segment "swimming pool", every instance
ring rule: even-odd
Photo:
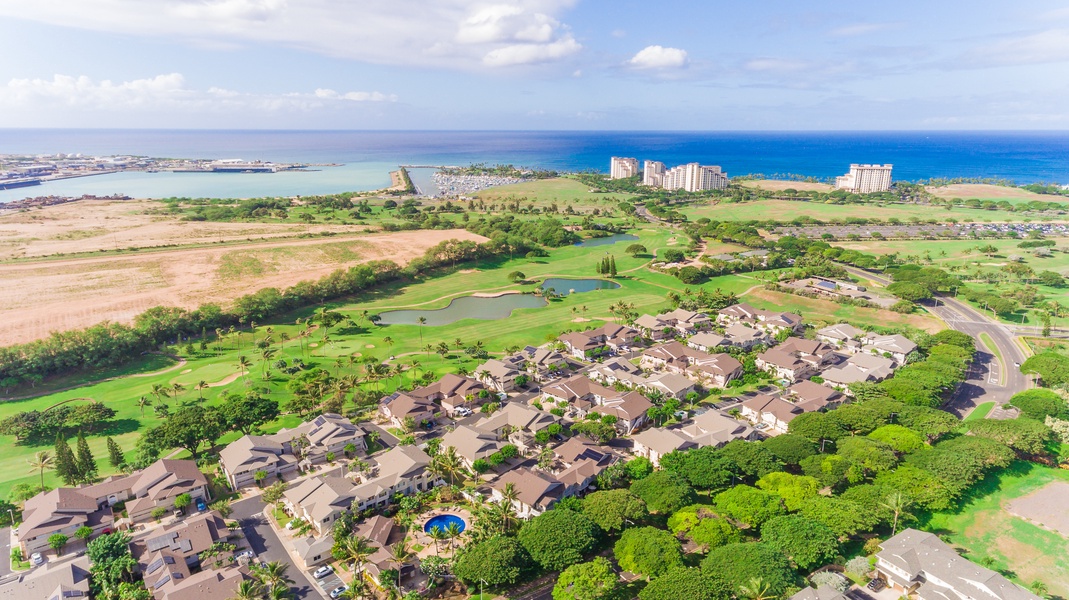
[[[463,532],[466,526],[465,521],[459,516],[451,514],[444,514],[433,517],[426,522],[424,526],[424,531],[429,533],[436,527],[444,532],[453,522],[458,525],[460,532]]]

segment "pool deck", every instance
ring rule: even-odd
[[[421,515],[415,522],[412,533],[414,542],[425,547],[415,555],[420,559],[438,554],[444,557],[452,557],[457,547],[463,546],[466,538],[463,534],[455,540],[439,542],[438,552],[436,553],[435,542],[424,529],[427,522],[436,516],[451,515],[458,517],[465,522],[465,533],[472,522],[472,516],[469,510],[459,507],[452,507],[448,508],[437,508]]]

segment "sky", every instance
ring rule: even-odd
[[[854,2],[757,0],[753,2],[585,0],[0,0],[0,127],[346,129],[639,130],[1069,130],[1069,5],[1063,1],[1014,0]]]

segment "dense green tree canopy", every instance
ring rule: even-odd
[[[685,477],[694,488],[701,489],[713,489],[729,485],[733,477],[740,474],[736,463],[711,446],[685,451],[674,451],[661,458],[660,466],[665,470],[677,473]]]
[[[803,475],[796,475],[784,472],[776,472],[766,475],[757,481],[756,486],[760,489],[773,493],[782,498],[787,510],[794,511],[798,509],[804,501],[817,495],[821,487],[820,481],[812,477]]]
[[[798,514],[823,524],[833,531],[840,539],[871,531],[879,524],[880,520],[875,511],[865,507],[858,503],[838,497],[830,496],[816,496],[802,503]]]
[[[633,482],[630,489],[633,493],[644,501],[651,512],[663,514],[670,514],[689,504],[693,503],[695,498],[693,490],[688,482],[682,475],[670,471],[660,470],[643,479]]]
[[[747,524],[752,527],[757,527],[772,518],[786,513],[782,498],[775,494],[744,485],[738,485],[716,495],[714,504],[718,513]]]
[[[490,586],[515,584],[524,572],[531,568],[531,557],[519,541],[514,538],[502,536],[495,536],[483,541],[468,544],[460,551],[454,565],[453,572],[458,578],[470,584],[477,584],[483,581]]]
[[[812,441],[819,447],[821,440],[827,440],[836,441],[848,433],[838,420],[830,415],[833,411],[829,412],[808,412],[799,415],[789,422],[788,429],[789,433],[803,437]]]
[[[917,451],[925,446],[925,438],[918,433],[904,426],[891,424],[880,427],[868,434],[869,438],[885,444],[892,448],[896,453],[909,453]]]
[[[592,520],[602,529],[608,532],[616,532],[623,529],[628,525],[627,521],[640,522],[648,516],[648,511],[643,500],[628,490],[624,489],[595,491],[583,499],[582,512]]]
[[[570,566],[561,573],[552,591],[553,600],[604,600],[612,597],[619,586],[619,579],[610,562],[605,557],[596,557],[591,561]]]
[[[598,527],[591,519],[580,513],[565,509],[554,509],[546,512],[536,517],[523,526],[518,536],[520,542],[534,560],[544,568],[551,570],[562,570],[571,565],[579,562],[596,547],[599,533]]]
[[[1021,366],[1021,372],[1025,374],[1038,374],[1045,386],[1056,387],[1069,383],[1069,357],[1053,351],[1049,351],[1036,354],[1028,358]]]
[[[894,452],[887,444],[863,437],[850,437],[841,439],[837,444],[837,454],[848,460],[852,463],[861,467],[866,473],[874,474],[893,469],[898,462]]]
[[[707,574],[696,568],[677,568],[650,582],[639,594],[639,600],[728,600],[731,596],[732,592],[725,582],[718,576]]]
[[[823,486],[836,488],[848,482],[855,482],[861,479],[862,471],[860,467],[856,467],[853,463],[844,457],[836,454],[819,454],[804,458],[800,465],[804,474],[818,480]]]
[[[1014,420],[1001,420],[985,419],[969,422],[969,431],[974,435],[995,440],[1006,445],[1019,452],[1030,454],[1043,454],[1047,452],[1047,447],[1054,439],[1052,430],[1043,423],[1029,418],[1022,417]]]
[[[761,444],[768,450],[781,462],[787,465],[797,465],[804,459],[817,453],[817,446],[811,440],[799,435],[789,434],[784,434],[764,440]]]
[[[218,409],[226,429],[239,431],[247,435],[252,433],[261,425],[277,418],[279,414],[278,402],[274,399],[264,397],[254,393],[244,395],[238,394],[228,394]]]
[[[1051,390],[1040,388],[1034,388],[1014,395],[1009,403],[1020,410],[1023,416],[1039,421],[1043,421],[1049,416],[1064,420],[1069,419],[1069,403],[1058,394]]]
[[[803,570],[808,571],[827,563],[835,558],[839,548],[837,537],[833,531],[821,522],[799,515],[788,515],[774,518],[763,524],[761,528],[761,540],[782,552]]]
[[[773,453],[761,444],[756,444],[740,439],[735,439],[718,450],[719,454],[735,464],[738,472],[747,478],[754,480],[769,473],[781,470],[782,464]]]
[[[712,549],[701,563],[701,570],[708,575],[722,578],[734,594],[739,594],[741,586],[748,585],[751,579],[760,578],[769,585],[769,591],[776,596],[781,595],[791,586],[795,584],[795,574],[786,556],[777,549],[763,542],[730,544]]]
[[[654,578],[664,574],[673,568],[683,566],[683,556],[680,542],[668,531],[652,527],[626,529],[614,546],[614,555],[621,569]]]
[[[212,444],[224,432],[224,424],[216,410],[198,405],[194,405],[181,408],[170,416],[163,424],[145,433],[145,437],[150,438],[152,444],[159,448],[182,448],[190,452],[194,458],[199,457],[202,444]]]

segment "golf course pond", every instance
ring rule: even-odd
[[[425,319],[424,325],[431,326],[447,325],[465,319],[495,320],[507,318],[517,309],[545,307],[548,303],[541,295],[510,293],[493,296],[466,296],[453,299],[446,308],[430,310],[410,309],[385,311],[379,314],[381,325],[417,325],[421,317]],[[571,293],[584,293],[601,289],[615,289],[621,287],[618,283],[600,279],[580,279],[548,278],[539,286],[543,289],[553,289],[558,295],[567,295]]]

